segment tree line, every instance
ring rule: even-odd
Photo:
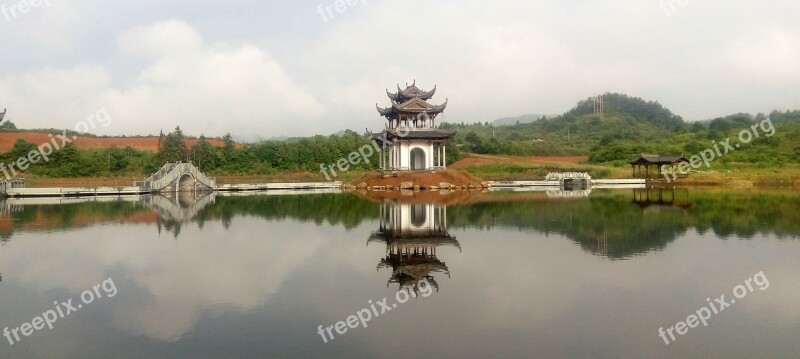
[[[191,162],[208,174],[249,175],[269,174],[287,171],[318,171],[322,163],[333,163],[372,141],[369,137],[349,130],[340,135],[318,136],[277,141],[265,141],[249,144],[237,144],[229,133],[222,137],[223,147],[212,146],[205,136],[199,136],[190,147],[188,138],[178,126],[173,132],[159,135],[158,150],[154,152],[130,147],[80,148],[71,143],[52,153],[48,161],[30,166],[24,173],[50,177],[74,177],[119,176],[137,177],[146,176],[156,171],[166,162]],[[0,162],[8,164],[28,155],[31,150],[35,150],[38,145],[18,138],[11,150],[0,154]],[[377,168],[377,154],[368,162],[360,163],[353,168],[368,170]]]

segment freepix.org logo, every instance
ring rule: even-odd
[[[7,164],[0,162],[0,170],[7,181],[18,175],[17,171],[24,171],[28,169],[30,165],[38,163],[43,160],[46,164],[50,159],[50,155],[63,148],[77,139],[77,135],[68,136],[66,129],[60,134],[48,134],[49,141],[41,144],[31,151],[25,156],[21,156],[14,161]],[[85,121],[80,121],[74,126],[74,130],[80,134],[85,133],[92,129],[96,128],[98,124],[103,127],[108,127],[111,123],[111,118],[105,109],[104,107],[94,114],[87,117]]]
[[[711,141],[712,146],[691,157],[688,163],[684,162],[678,165],[677,168],[664,165],[661,169],[666,182],[668,183],[677,179],[677,174],[689,174],[690,168],[696,170],[703,165],[707,168],[711,168],[711,163],[716,159],[722,157],[739,148],[744,144],[748,144],[762,135],[767,138],[774,136],[776,134],[776,130],[769,117],[747,128],[741,130],[738,135],[738,143],[731,144],[731,138],[729,137],[722,141]]]
[[[21,341],[23,337],[27,337],[32,335],[37,331],[42,331],[46,326],[49,330],[54,328],[54,323],[84,308],[84,306],[92,303],[104,297],[111,298],[115,297],[118,292],[116,285],[110,277],[102,282],[95,285],[90,289],[83,291],[80,296],[80,302],[73,303],[72,298],[62,302],[57,301],[53,302],[55,308],[45,311],[39,316],[34,317],[30,322],[23,323],[19,326],[11,328],[7,327],[3,327],[3,335],[8,341],[11,346]]]
[[[50,0],[23,0],[16,3],[9,5],[5,3],[0,4],[0,12],[3,16],[6,21],[9,22],[16,19],[20,16],[28,13],[35,8],[43,7],[43,6],[47,7],[51,6]]]

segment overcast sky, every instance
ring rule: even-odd
[[[793,0],[746,1],[734,0],[471,1],[467,0],[414,1],[350,0],[354,5],[326,10],[336,0],[248,1],[244,0],[100,1],[49,0],[36,7],[24,6],[28,0],[0,0],[0,108],[8,107],[8,118],[22,128],[72,128],[102,108],[112,117],[112,124],[89,131],[100,134],[154,134],[179,126],[190,135],[220,136],[228,132],[250,139],[335,133],[346,128],[358,131],[382,129],[384,123],[375,110],[375,104],[390,105],[384,91],[414,80],[424,89],[439,86],[431,103],[450,101],[442,119],[451,122],[473,122],[531,113],[563,113],[583,98],[609,90],[658,101],[689,121],[742,112],[800,109],[800,2]]]

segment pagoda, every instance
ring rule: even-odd
[[[424,279],[428,281],[438,291],[439,287],[432,274],[439,273],[450,275],[447,265],[437,257],[437,247],[448,246],[462,250],[459,242],[448,233],[446,217],[446,207],[433,204],[403,204],[383,203],[380,208],[380,225],[379,230],[373,233],[367,241],[367,245],[372,242],[383,242],[386,246],[386,256],[380,260],[377,269],[390,268],[392,273],[387,285],[394,283],[398,284],[399,289],[410,286]]]
[[[424,91],[417,87],[415,82],[403,89],[397,84],[397,93],[386,92],[391,102],[391,106],[386,108],[379,107],[376,103],[377,112],[387,120],[384,131],[379,134],[373,136],[381,151],[379,163],[380,169],[390,171],[427,170],[442,169],[446,168],[446,142],[456,134],[455,130],[450,131],[442,129],[436,127],[435,118],[444,111],[447,105],[447,99],[442,105],[433,105],[428,102],[436,92],[436,87],[429,91]]]

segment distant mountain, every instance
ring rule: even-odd
[[[491,125],[498,126],[506,126],[515,125],[518,121],[520,124],[525,123],[531,123],[536,121],[542,118],[542,116],[547,116],[548,118],[557,116],[559,115],[552,115],[530,114],[520,115],[522,116],[512,117],[507,117],[498,119],[493,121]]]

